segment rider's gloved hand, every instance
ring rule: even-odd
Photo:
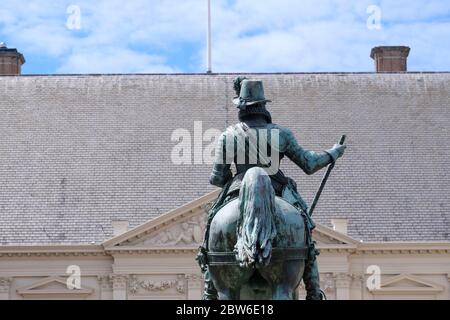
[[[346,145],[335,144],[331,149],[325,151],[329,154],[333,160],[334,161],[343,156],[344,153],[346,148]]]

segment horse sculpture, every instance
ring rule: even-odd
[[[305,223],[299,210],[283,199],[275,195],[270,178],[262,167],[253,167],[245,173],[239,193],[239,197],[226,203],[219,210],[211,222],[208,245],[209,270],[220,299],[226,300],[230,299],[234,300],[252,298],[264,299],[287,300],[294,299],[296,290],[303,276],[307,254]]]
[[[296,299],[296,289],[303,279],[306,291],[306,299],[315,300],[323,299],[324,295],[320,288],[320,278],[316,257],[318,253],[312,238],[312,231],[315,226],[311,218],[314,208],[335,161],[343,155],[345,150],[344,137],[330,149],[320,152],[307,150],[300,146],[290,130],[274,123],[266,105],[270,100],[265,98],[262,81],[238,77],[234,83],[237,96],[233,101],[239,110],[238,115],[240,123],[228,127],[218,140],[213,168],[209,183],[222,188],[222,192],[208,212],[208,220],[203,241],[196,258],[205,276],[205,287],[203,295],[204,300],[223,299]],[[279,169],[280,161],[285,155],[308,175],[329,166],[310,209],[299,194],[294,180],[288,177]],[[234,162],[236,171],[234,176],[231,167]]]

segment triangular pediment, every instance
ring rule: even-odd
[[[380,288],[371,290],[374,294],[380,293],[384,294],[395,293],[395,294],[402,293],[410,293],[414,294],[421,293],[428,293],[433,294],[439,292],[443,290],[442,286],[414,275],[401,274],[396,276],[391,277],[381,283]]]
[[[316,228],[313,231],[313,238],[316,242],[319,248],[323,247],[325,248],[335,246],[350,246],[355,247],[358,243],[358,241],[344,234],[338,232],[330,228],[320,224],[316,224]]]
[[[115,247],[141,247],[146,248],[151,247],[155,248],[162,247],[197,247],[202,239],[205,226],[206,217],[206,213],[209,207],[216,199],[220,193],[219,189],[200,198],[159,216],[141,225],[111,239],[102,244],[107,249]]]
[[[55,276],[51,276],[40,280],[30,285],[17,289],[17,294],[24,296],[31,295],[29,296],[40,295],[84,295],[86,296],[92,294],[95,290],[92,288],[83,286],[79,289],[70,289],[67,285],[66,279],[59,277]]]
[[[217,190],[202,197],[183,206],[162,215],[107,241],[103,244],[106,249],[178,249],[198,248],[203,238],[206,221],[206,212],[211,205],[216,199],[221,190]],[[317,225],[313,233],[313,237],[317,243],[317,248],[329,248],[333,247],[344,248],[354,247],[358,242],[350,237],[335,231],[325,226]]]

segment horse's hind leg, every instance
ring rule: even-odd
[[[240,268],[237,266],[209,266],[209,271],[212,277],[214,284],[219,296],[219,300],[240,300],[240,292],[243,285],[248,282],[254,272],[253,270],[249,269]]]
[[[218,291],[219,296],[219,300],[240,300],[240,288],[223,288],[222,290]]]
[[[272,265],[260,270],[261,275],[267,280],[270,285],[272,289],[272,300],[294,300],[294,292],[299,284],[301,280],[303,274],[304,268],[304,260],[289,260],[291,261],[277,262]]]
[[[275,300],[293,300],[293,294],[292,290],[287,283],[281,283],[274,286],[273,285],[272,292],[272,299]]]

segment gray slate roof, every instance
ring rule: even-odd
[[[102,241],[112,236],[111,219],[128,219],[133,227],[214,190],[208,183],[210,165],[173,165],[169,157],[175,142],[170,141],[173,130],[184,127],[193,133],[194,121],[202,121],[204,130],[211,128],[223,129],[237,121],[237,112],[231,101],[234,95],[232,81],[235,75],[87,75],[83,76],[38,76],[0,77],[0,244],[60,243],[87,243]],[[347,154],[337,165],[316,209],[315,220],[329,226],[331,218],[349,218],[349,236],[368,241],[416,240],[421,241],[450,240],[450,147],[450,73],[357,74],[262,74],[249,76],[264,80],[267,97],[275,101],[269,107],[275,122],[290,127],[305,148],[320,150],[332,146],[344,132],[349,137]],[[304,174],[285,159],[282,164],[285,172],[296,179],[303,197],[310,203],[320,182],[322,172],[310,177]]]

